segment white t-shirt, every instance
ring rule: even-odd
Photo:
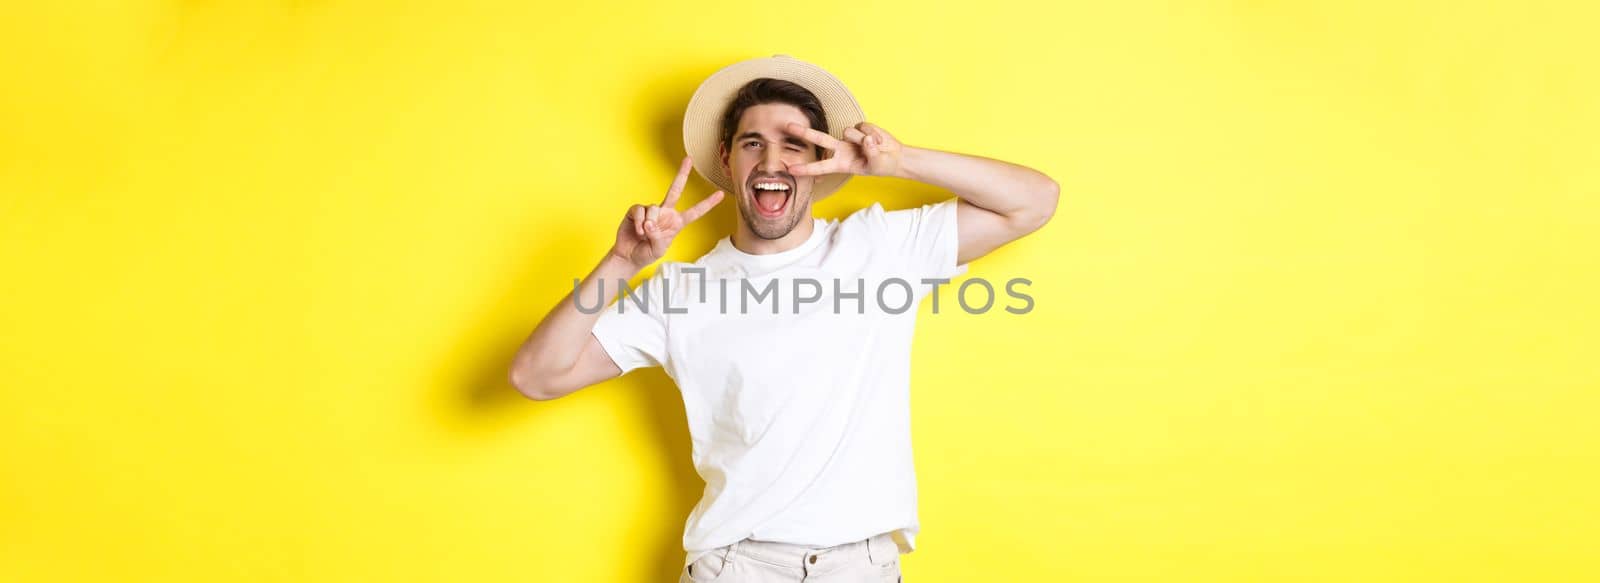
[[[662,366],[680,388],[692,440],[693,462],[707,489],[687,519],[683,542],[690,564],[705,552],[746,538],[826,547],[893,532],[902,553],[912,552],[919,525],[909,421],[911,348],[918,305],[937,285],[924,279],[948,279],[966,272],[957,262],[956,198],[921,207],[887,212],[878,203],[840,220],[814,219],[814,233],[798,247],[774,254],[752,255],[736,249],[727,237],[694,263],[665,262],[639,288],[606,308],[593,329],[595,338],[624,373],[643,366]],[[937,297],[940,314],[958,309],[953,297]]]

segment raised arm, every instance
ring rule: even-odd
[[[604,290],[602,306],[610,305],[619,292],[617,281],[630,279],[639,271],[662,257],[673,239],[686,225],[702,216],[722,200],[725,193],[718,191],[682,213],[674,209],[692,166],[690,159],[685,158],[668,192],[659,205],[633,205],[618,227],[615,244],[581,283],[575,293],[564,298],[544,317],[517,351],[509,370],[509,380],[519,393],[533,400],[554,399],[619,375],[621,370],[606,353],[592,333],[602,311],[584,314],[574,303],[576,297],[592,297],[598,285]],[[613,282],[601,287],[601,281]]]
[[[1059,196],[1059,185],[1046,175],[1026,167],[994,159],[905,146],[899,176],[940,187],[950,191],[960,198],[957,209],[958,264],[965,264],[1044,226],[1054,214]]]
[[[787,131],[833,152],[828,159],[789,168],[793,175],[815,175],[835,173],[899,177],[919,181],[951,191],[960,199],[957,210],[958,264],[964,264],[1042,227],[1053,216],[1059,197],[1059,186],[1054,180],[1036,170],[999,160],[903,145],[887,132],[873,124],[865,122],[844,131],[845,140],[838,140],[824,133],[792,123]]]

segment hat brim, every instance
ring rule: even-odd
[[[831,136],[842,141],[844,130],[866,120],[857,101],[840,80],[820,67],[783,55],[747,60],[730,65],[709,76],[691,97],[685,113],[683,130],[686,153],[691,157],[696,171],[719,188],[731,194],[739,191],[722,167],[720,156],[720,124],[722,116],[740,88],[757,78],[775,78],[799,84],[815,94],[821,103]],[[815,201],[834,193],[851,177],[847,174],[831,174],[816,177],[810,198]]]

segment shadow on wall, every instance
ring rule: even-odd
[[[478,324],[465,332],[456,349],[471,355],[457,355],[452,361],[475,363],[470,369],[455,371],[437,386],[454,387],[447,423],[452,434],[472,436],[485,441],[495,439],[496,430],[511,425],[538,425],[548,416],[561,414],[561,401],[595,398],[606,391],[625,418],[649,420],[651,459],[660,461],[653,471],[667,476],[671,491],[664,494],[675,514],[671,515],[641,515],[633,525],[621,525],[649,542],[637,558],[638,572],[629,574],[629,581],[674,581],[683,563],[682,534],[684,520],[701,495],[704,484],[692,467],[690,441],[682,399],[674,382],[659,368],[642,369],[551,402],[534,402],[518,394],[507,378],[508,367],[518,347],[532,330],[532,325],[572,287],[570,279],[551,278],[540,266],[558,264],[557,257],[577,249],[600,248],[593,233],[565,232],[541,237],[523,272],[500,298],[484,308]],[[560,474],[561,468],[549,468],[544,471]],[[508,326],[507,321],[528,323]],[[530,452],[528,458],[538,458],[537,452]]]
[[[578,250],[595,250],[596,257],[579,262],[586,271],[611,242],[613,224],[600,231],[568,221],[550,221],[531,241],[504,293],[482,305],[475,322],[463,330],[446,361],[471,363],[466,368],[446,366],[438,386],[453,387],[443,421],[453,433],[492,439],[497,427],[540,423],[544,416],[561,414],[549,403],[533,402],[518,394],[505,377],[515,352],[544,313],[571,292],[571,279],[584,273],[551,276],[547,265],[573,265],[572,254]],[[658,473],[668,476],[671,490],[665,496],[673,508],[673,515],[645,515],[626,527],[648,541],[646,549],[630,560],[637,565],[627,580],[646,581],[675,581],[683,566],[682,534],[685,520],[705,487],[692,465],[690,437],[681,396],[674,382],[659,368],[647,368],[587,389],[561,399],[594,398],[599,392],[612,392],[618,408],[635,418],[648,419]],[[663,180],[658,191],[639,192],[633,200],[613,196],[616,220],[620,221],[630,203],[660,201],[683,154],[681,127],[682,112],[699,81],[711,71],[678,77],[669,85],[649,84],[648,123],[640,128],[650,132],[651,143],[671,147],[661,153]],[[670,256],[675,259],[698,257],[725,235],[736,216],[725,203],[678,237]],[[685,190],[681,208],[701,199],[715,189],[697,176]],[[678,98],[666,101],[658,99],[665,93]]]

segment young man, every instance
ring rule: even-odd
[[[707,488],[686,523],[684,581],[898,581],[900,553],[912,551],[918,526],[909,424],[910,349],[917,304],[934,286],[966,271],[966,263],[1045,225],[1057,207],[1058,185],[1047,176],[1025,167],[989,159],[905,146],[884,129],[867,122],[843,83],[816,66],[781,55],[733,64],[706,79],[689,103],[684,128],[688,154],[660,205],[632,205],[617,230],[614,245],[577,289],[550,312],[521,347],[509,371],[512,384],[529,399],[550,400],[643,366],[662,366],[680,387],[692,438],[694,463]],[[813,218],[811,203],[837,190],[851,175],[896,176],[946,188],[957,197],[914,209],[886,211],[876,203],[839,221]],[[653,276],[610,308],[622,282],[662,257],[675,235],[727,196],[733,196],[740,214],[733,233],[693,263],[664,262]],[[721,189],[685,211],[675,210],[691,166]]]

